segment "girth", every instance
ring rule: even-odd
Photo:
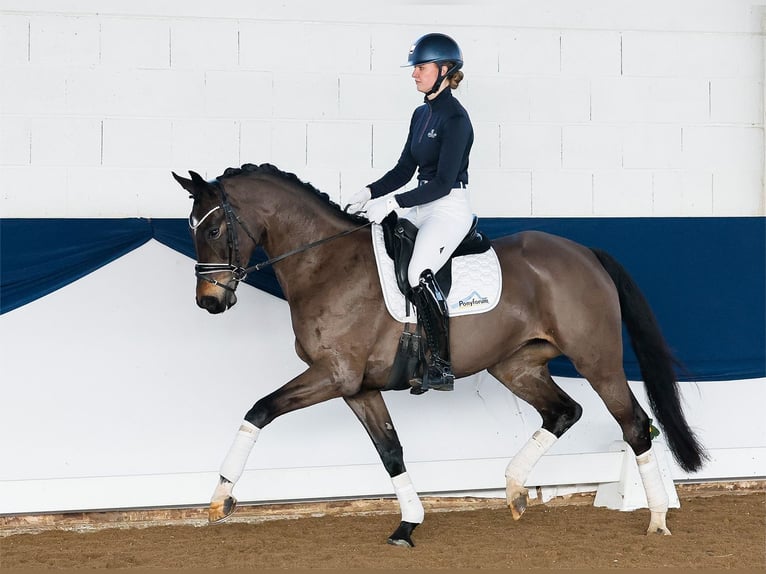
[[[398,287],[406,297],[409,293],[408,268],[413,252],[418,229],[412,222],[405,218],[400,218],[393,212],[385,218],[381,224],[384,236],[384,242],[387,253],[394,263],[394,269]],[[460,256],[482,253],[488,250],[491,245],[489,239],[477,229],[478,217],[474,214],[472,225],[465,237],[442,268],[435,273],[436,279],[445,296],[449,295],[452,279],[452,258]]]

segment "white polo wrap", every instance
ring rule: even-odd
[[[220,469],[220,475],[233,483],[237,482],[241,476],[251,451],[261,429],[244,420],[238,431],[226,457],[223,462]]]
[[[508,465],[505,472],[506,479],[510,479],[521,485],[525,483],[533,467],[558,439],[554,434],[541,427],[528,441],[513,458]]]
[[[402,520],[408,522],[418,524],[422,523],[424,516],[424,509],[416,491],[407,472],[405,472],[395,477],[392,477],[392,481],[402,514]]]
[[[669,498],[664,486],[660,471],[659,466],[652,447],[648,451],[636,457],[638,468],[644,487],[647,499],[649,509],[654,512],[667,512],[669,502]]]

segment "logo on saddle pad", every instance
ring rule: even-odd
[[[449,307],[450,311],[457,310],[461,310],[465,308],[472,308],[476,306],[486,306],[490,305],[490,301],[488,297],[484,297],[475,290],[471,294],[464,298],[457,301],[457,303]]]
[[[499,262],[493,248],[483,253],[475,255],[468,255],[455,258],[452,263],[452,283],[447,302],[450,317],[455,317],[486,312],[494,308],[499,301],[502,285]],[[375,224],[372,228],[372,240],[382,289],[388,312],[397,320],[404,323],[414,323],[418,320],[411,309],[408,316],[405,298],[398,287],[393,262],[386,252],[382,228]]]

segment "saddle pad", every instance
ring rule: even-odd
[[[499,301],[502,285],[500,268],[495,249],[491,248],[487,251],[480,254],[457,257],[452,262],[452,286],[447,300],[450,317],[482,313],[493,309]],[[393,262],[386,252],[381,225],[372,224],[372,241],[381,285],[387,309],[395,320],[405,323],[416,323],[416,313],[410,305],[410,316],[406,312],[406,301],[397,284]]]

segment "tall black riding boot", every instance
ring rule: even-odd
[[[449,391],[454,389],[454,375],[451,369],[449,339],[449,320],[446,300],[431,270],[426,270],[421,275],[418,286],[412,290],[415,305],[417,309],[419,320],[424,328],[430,353],[427,359],[427,365],[423,377],[422,386],[423,390],[431,389]]]

